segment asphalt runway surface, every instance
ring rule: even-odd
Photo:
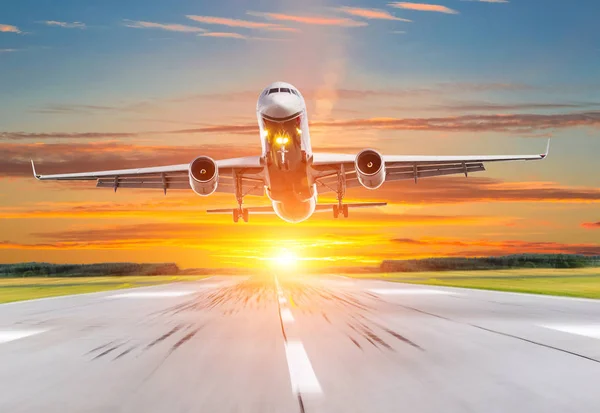
[[[330,276],[326,277],[212,277],[207,280],[0,305],[0,412],[232,412],[486,412],[600,412],[600,301],[404,284]]]

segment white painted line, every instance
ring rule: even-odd
[[[282,308],[280,311],[281,318],[283,322],[294,322],[294,318],[292,313],[289,308]]]
[[[593,338],[600,339],[600,323],[595,325],[538,325],[545,328],[577,335],[585,336]]]
[[[393,289],[389,288],[390,289],[374,289],[368,290],[374,293],[382,295],[460,295],[459,293],[441,290],[428,289],[414,288]]]
[[[285,343],[286,356],[289,370],[292,390],[295,394],[322,393],[322,389],[313,369],[307,354],[302,343],[298,341],[291,341]]]
[[[279,296],[279,298],[278,299],[280,304],[285,304],[287,303],[287,299],[283,296]]]
[[[41,333],[48,330],[0,330],[0,343],[3,343],[12,341],[27,337]]]
[[[195,292],[193,291],[161,291],[153,292],[133,292],[118,294],[113,295],[106,297],[107,299],[118,298],[166,298],[179,297],[192,294]]]

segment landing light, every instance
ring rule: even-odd
[[[275,142],[279,145],[283,145],[288,143],[289,142],[289,138],[288,137],[284,137],[280,136],[276,138]]]
[[[302,134],[302,130],[298,128],[295,130],[297,130],[297,134],[300,135]]]
[[[267,138],[269,134],[269,131],[265,129],[266,130],[263,130],[262,134],[263,138]]]

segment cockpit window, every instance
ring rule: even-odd
[[[291,93],[296,94],[294,95],[298,95],[298,92],[296,90],[292,89],[290,89]]]
[[[268,94],[276,93],[279,92],[279,88],[273,88],[269,90]]]
[[[285,93],[291,93],[289,88],[280,88],[280,92]]]

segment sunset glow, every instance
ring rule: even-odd
[[[38,261],[83,263],[109,261],[174,262],[183,267],[280,267],[377,266],[382,260],[439,256],[472,256],[535,252],[600,254],[599,88],[600,63],[596,25],[581,16],[597,15],[598,4],[586,1],[575,11],[506,2],[467,1],[439,4],[399,2],[334,3],[311,0],[300,8],[287,1],[253,4],[225,1],[213,5],[174,3],[167,13],[137,0],[131,8],[104,1],[92,15],[85,5],[69,1],[68,21],[39,8],[27,16],[6,5],[0,21],[0,229],[0,262]],[[483,173],[384,183],[380,190],[350,189],[347,202],[389,202],[387,207],[351,211],[348,219],[333,219],[331,212],[316,213],[306,222],[291,225],[271,215],[250,215],[249,223],[233,223],[230,215],[207,215],[206,208],[235,208],[235,196],[222,193],[200,198],[191,191],[153,189],[95,188],[95,182],[37,182],[32,175],[30,160],[35,160],[38,173],[78,172],[188,163],[202,154],[217,159],[259,155],[263,137],[286,150],[297,134],[259,133],[255,107],[261,89],[277,79],[292,82],[306,99],[310,127],[296,133],[310,137],[314,151],[353,154],[370,147],[384,154],[447,155],[543,153],[548,138],[552,138],[552,152],[544,162],[489,163]],[[244,206],[269,206],[269,198],[246,196]],[[332,193],[318,195],[321,203],[337,202]]]

